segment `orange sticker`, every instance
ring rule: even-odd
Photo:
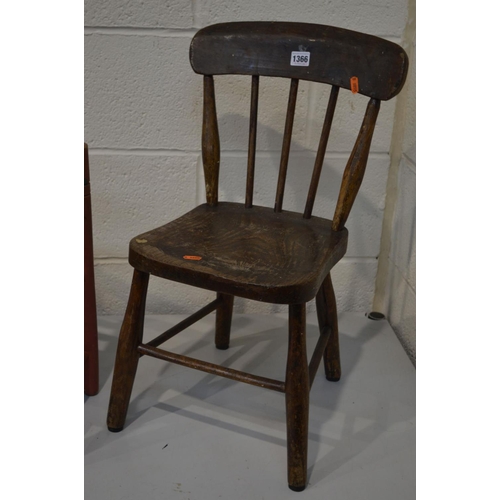
[[[183,259],[188,260],[193,260],[197,261],[202,260],[202,258],[201,256],[191,255],[185,255],[184,254]]]
[[[350,80],[351,89],[352,93],[356,94],[359,90],[358,79],[356,76],[352,76]]]

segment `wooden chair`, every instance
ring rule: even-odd
[[[334,27],[299,23],[269,22],[239,22],[214,25],[200,30],[192,39],[189,59],[195,72],[203,75],[204,87],[202,136],[202,154],[206,187],[206,202],[174,221],[133,238],[129,248],[129,261],[134,270],[130,295],[119,339],[107,421],[109,430],[115,432],[123,429],[139,357],[146,355],[250,384],[285,393],[288,459],[288,484],[293,491],[302,491],[306,487],[308,430],[309,391],[322,357],[327,379],[336,382],[341,376],[336,306],[330,271],[346,252],[349,231],[344,227],[362,180],[381,100],[391,99],[401,90],[406,77],[408,61],[405,51],[396,44],[376,37]],[[216,311],[215,344],[218,349],[228,349],[234,296],[289,306],[289,342],[285,381],[273,380],[166,351],[157,347],[212,311]],[[245,204],[218,202],[218,188],[220,153],[213,76],[224,74],[251,75],[251,96],[248,163]],[[304,213],[282,211],[285,184],[298,86],[301,79],[330,84],[331,90]],[[253,206],[253,194],[259,82],[260,77],[285,77],[291,80],[275,204],[274,208]],[[354,147],[346,166],[332,222],[311,215],[340,87],[369,96],[366,112]],[[148,343],[142,341],[147,286],[150,274],[217,292],[216,299],[191,316]],[[316,299],[320,338],[308,365],[306,352],[306,302]]]

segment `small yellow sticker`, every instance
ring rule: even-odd
[[[138,239],[137,237],[136,242],[139,243],[147,243],[147,240],[145,239]]]

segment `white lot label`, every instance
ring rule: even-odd
[[[290,65],[295,66],[309,66],[310,58],[310,52],[297,51],[293,51],[291,54],[291,58]]]

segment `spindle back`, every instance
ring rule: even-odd
[[[212,25],[202,29],[194,36],[190,49],[190,59],[194,72],[204,75],[204,96],[202,140],[202,152],[208,205],[216,205],[218,201],[218,182],[220,159],[220,150],[213,75],[238,74],[252,76],[248,164],[245,207],[252,208],[253,198],[259,82],[260,76],[285,77],[291,80],[274,210],[279,213],[282,209],[285,184],[299,80],[308,80],[332,85],[303,218],[311,216],[340,87],[370,97],[362,124],[352,152],[345,168],[332,226],[336,232],[344,227],[362,181],[375,124],[381,101],[390,99],[399,93],[405,81],[409,61],[404,50],[396,44],[377,37],[335,27],[314,24],[279,22],[238,22]]]

